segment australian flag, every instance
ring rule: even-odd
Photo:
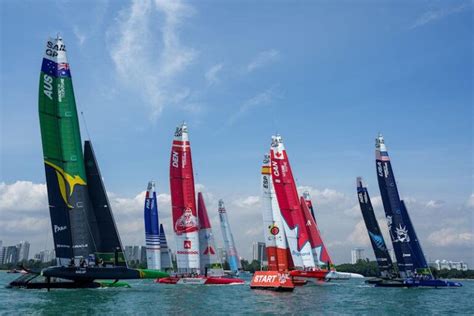
[[[42,67],[42,72],[43,72],[53,77],[59,78],[60,77],[71,77],[70,72],[69,64],[67,63],[61,63],[57,64],[57,63],[48,59],[44,58],[43,60]]]

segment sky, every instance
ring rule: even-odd
[[[169,161],[174,128],[184,120],[188,124],[197,190],[203,191],[218,244],[222,244],[217,212],[217,199],[224,198],[240,256],[251,258],[253,241],[263,241],[260,182],[260,168],[263,156],[269,149],[271,134],[280,133],[284,140],[300,192],[310,190],[317,213],[317,221],[335,263],[349,262],[352,247],[364,247],[366,257],[374,258],[357,202],[355,179],[361,175],[367,184],[381,228],[387,229],[375,174],[374,139],[379,132],[383,133],[391,158],[401,197],[405,200],[428,260],[442,259],[466,261],[474,267],[473,120],[473,48],[472,44],[473,8],[472,1],[184,1],[0,1],[1,28],[0,68],[0,238],[6,246],[26,239],[32,243],[31,253],[53,247],[51,234],[37,105],[39,75],[43,49],[49,36],[61,35],[66,43],[78,110],[85,115],[80,121],[83,139],[92,138],[123,244],[144,244],[143,203],[147,182],[153,178],[157,183],[161,221],[165,226],[172,249],[169,183]]]

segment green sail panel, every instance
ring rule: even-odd
[[[41,69],[39,89],[39,114],[49,203],[52,228],[56,254],[59,264],[63,264],[72,257],[86,257],[96,251],[88,220],[93,214],[89,201],[79,125],[71,76],[66,54],[66,48],[61,38],[54,39],[50,38],[47,43]]]

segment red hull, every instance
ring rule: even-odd
[[[163,278],[155,280],[155,283],[166,284],[183,284],[204,285],[223,285],[240,284],[244,284],[244,280],[236,278],[214,277],[208,277],[201,276],[197,277],[189,278],[171,277]]]
[[[323,269],[325,270],[307,271],[294,270],[290,272],[290,276],[294,277],[313,278],[321,280],[324,280],[329,272],[330,271]]]
[[[254,275],[250,284],[250,289],[260,289],[278,291],[293,291],[295,286],[292,280],[287,274],[276,271],[255,271]]]

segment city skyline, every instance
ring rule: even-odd
[[[380,226],[386,235],[386,225],[375,175],[374,140],[378,132],[383,132],[391,156],[399,187],[427,257],[460,260],[474,264],[473,227],[472,154],[472,50],[470,29],[472,9],[468,2],[440,3],[418,2],[402,7],[394,2],[351,4],[341,7],[325,3],[309,4],[304,8],[283,3],[274,6],[267,3],[229,3],[226,7],[205,3],[179,1],[172,8],[159,1],[103,1],[91,3],[86,11],[79,3],[45,1],[48,5],[26,1],[20,3],[4,2],[2,25],[15,26],[16,32],[5,26],[1,31],[4,42],[17,45],[2,45],[0,177],[0,239],[9,244],[24,239],[31,240],[31,251],[36,252],[52,243],[37,107],[38,78],[43,49],[48,36],[62,35],[67,46],[78,109],[86,114],[87,128],[81,118],[82,140],[91,136],[123,244],[144,244],[143,209],[146,184],[150,179],[156,179],[160,221],[164,224],[170,247],[175,249],[171,223],[168,167],[171,142],[175,126],[184,120],[188,122],[197,190],[203,191],[215,235],[219,237],[218,199],[225,200],[239,255],[252,258],[252,243],[263,239],[259,170],[264,153],[268,152],[271,134],[282,133],[300,192],[308,190],[313,198],[318,225],[329,252],[336,264],[350,261],[350,249],[361,246],[369,250],[369,242],[357,202],[355,176],[363,176],[366,181]],[[41,23],[46,19],[57,21],[55,25]],[[233,18],[236,10],[242,13],[240,20]],[[18,42],[18,34],[25,34],[24,40]]]

